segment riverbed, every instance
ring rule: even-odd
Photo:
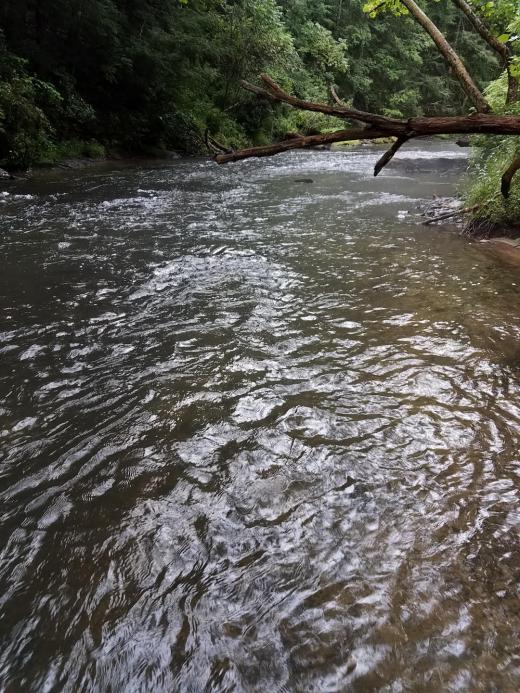
[[[298,152],[221,167],[203,159],[53,172],[32,180],[6,184],[0,194],[0,240],[3,267],[0,279],[0,491],[2,560],[0,564],[0,682],[8,691],[477,691],[517,691],[520,687],[520,272],[461,239],[452,227],[423,227],[417,213],[433,198],[452,197],[466,165],[464,151],[449,143],[418,142],[406,148],[376,180],[371,173],[380,151],[375,147],[355,147],[343,152]]]

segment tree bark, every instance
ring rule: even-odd
[[[464,13],[478,33],[501,58],[504,63],[508,62],[509,52],[506,46],[495,37],[479,15],[475,12],[469,3],[465,0],[452,0],[453,3]]]
[[[422,10],[414,0],[400,0],[401,3],[430,36],[452,70],[453,74],[458,80],[478,112],[486,113],[491,110],[489,105],[480,90],[475,83],[458,55],[435,24]]]
[[[240,82],[241,86],[248,91],[267,99],[276,102],[283,102],[299,109],[318,112],[340,118],[362,122],[378,127],[382,123],[386,124],[393,123],[397,128],[401,122],[399,119],[389,118],[372,113],[370,113],[347,107],[343,105],[333,106],[326,104],[306,101],[290,94],[286,92],[267,74],[261,74],[260,79],[264,84],[264,88],[252,84],[244,80]]]
[[[270,156],[295,149],[313,148],[320,145],[353,140],[370,140],[388,137],[396,137],[399,141],[391,149],[392,156],[386,156],[380,160],[376,175],[390,160],[401,145],[409,139],[418,137],[445,134],[459,134],[520,135],[520,116],[497,116],[490,114],[480,114],[473,116],[434,117],[413,118],[403,122],[399,127],[392,126],[376,128],[353,128],[317,135],[294,138],[277,143],[216,154],[214,158],[217,163],[222,164],[249,158]]]
[[[361,139],[375,139],[385,137],[389,134],[385,130],[373,128],[350,128],[329,133],[299,137],[295,137],[277,143],[248,148],[237,150],[227,153],[219,153],[214,158],[217,163],[222,164],[254,157],[266,157],[292,150],[297,149],[311,148],[343,141],[349,141]]]
[[[503,175],[501,181],[501,190],[502,194],[506,199],[509,197],[511,185],[512,180],[515,175],[520,169],[520,155],[513,160],[513,161]]]
[[[394,143],[383,155],[378,161],[375,166],[374,171],[374,176],[377,176],[380,172],[391,160],[395,155],[400,148],[408,141],[409,137],[407,136],[400,136],[396,138]]]
[[[451,0],[465,15],[471,23],[474,28],[484,40],[499,56],[507,73],[508,83],[508,89],[506,103],[514,103],[518,98],[518,80],[512,75],[510,67],[512,56],[511,52],[507,45],[498,40],[493,34],[487,25],[466,0]]]
[[[343,106],[332,106],[328,104],[307,101],[294,96],[286,92],[271,78],[264,73],[260,77],[266,88],[262,88],[242,80],[242,87],[258,96],[272,101],[285,103],[299,109],[322,113],[346,120],[356,120],[384,133],[375,137],[388,136],[403,137],[410,138],[425,135],[446,134],[489,134],[516,135],[520,134],[520,116],[486,114],[482,113],[459,116],[417,117],[406,120],[392,118]],[[368,131],[356,129],[356,139]]]

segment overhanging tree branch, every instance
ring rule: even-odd
[[[265,73],[260,77],[266,88],[258,87],[247,82],[241,82],[244,88],[260,97],[276,102],[286,103],[298,109],[322,113],[346,120],[357,120],[367,126],[360,128],[349,128],[329,133],[298,137],[269,145],[254,147],[228,152],[221,151],[217,153],[212,149],[215,161],[220,164],[255,157],[265,157],[295,149],[310,148],[335,142],[392,137],[396,138],[395,142],[377,163],[374,172],[376,176],[391,160],[400,147],[412,138],[445,134],[487,134],[520,136],[520,116],[479,113],[473,115],[442,117],[418,117],[405,120],[391,118],[346,107],[306,101],[287,93]],[[520,162],[516,169],[512,170],[509,180],[509,187],[502,187],[503,195],[508,195],[512,177],[520,167]]]
[[[266,157],[296,149],[300,149],[311,148],[323,145],[328,145],[336,142],[349,141],[363,139],[376,139],[387,136],[388,133],[385,130],[373,128],[349,128],[351,129],[339,130],[334,132],[308,136],[296,137],[273,144],[254,147],[237,150],[227,153],[220,153],[215,155],[214,159],[218,164],[222,164],[254,157]]]
[[[392,124],[395,128],[404,127],[405,123],[401,120],[392,118],[388,118],[372,113],[361,111],[341,105],[336,106],[303,100],[284,91],[272,78],[265,74],[261,74],[260,78],[266,88],[262,88],[243,80],[240,83],[243,88],[257,95],[276,102],[282,102],[302,110],[317,112],[336,117],[349,120],[355,120],[372,125],[377,127]]]
[[[307,101],[288,93],[266,74],[259,75],[264,87],[257,86],[245,81],[241,82],[242,87],[260,97],[275,102],[282,102],[299,109],[321,113],[352,122],[361,123],[362,127],[350,128],[320,135],[300,136],[269,145],[224,152],[222,146],[207,136],[207,141],[216,161],[221,164],[248,158],[269,156],[295,149],[311,148],[320,145],[360,139],[396,138],[391,147],[377,162],[374,171],[375,176],[389,163],[400,148],[412,138],[445,134],[479,134],[520,136],[520,116],[490,114],[491,108],[480,90],[470,75],[461,59],[432,20],[424,13],[415,0],[398,0],[430,36],[474,105],[477,113],[469,116],[439,117],[418,117],[405,120],[387,117],[374,113],[361,111],[347,106],[332,86],[331,95],[335,105]],[[483,21],[465,0],[452,0],[462,11],[489,46],[499,54],[508,70],[509,80],[508,102],[515,101],[518,85],[509,68],[510,58],[509,49],[496,39]],[[519,156],[503,174],[501,190],[505,198],[509,195],[512,179],[520,167]],[[215,151],[215,145],[219,146],[221,151]]]
[[[396,139],[394,143],[383,155],[378,161],[375,166],[374,171],[374,176],[377,176],[380,172],[391,160],[400,148],[402,146],[410,139],[408,136],[401,136]]]

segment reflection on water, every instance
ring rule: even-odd
[[[161,166],[56,174],[34,184],[17,184],[0,197],[1,289],[0,439],[1,447],[0,681],[12,691],[227,691],[518,690],[520,683],[519,532],[520,320],[518,271],[491,259],[447,230],[425,228],[412,216],[426,197],[449,195],[464,164],[463,153],[452,146],[419,144],[409,148],[378,180],[372,178],[375,149],[294,154],[222,168],[198,159]]]

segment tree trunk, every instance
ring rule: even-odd
[[[501,180],[501,190],[502,194],[505,198],[509,197],[511,185],[512,180],[515,175],[520,169],[520,155],[513,160],[513,161],[506,171],[504,173]]]
[[[504,64],[507,63],[509,56],[509,52],[506,46],[495,37],[484,22],[473,9],[466,0],[452,0],[453,3],[464,13],[480,36],[485,40],[492,49],[500,55]]]
[[[504,67],[507,72],[508,82],[508,89],[506,103],[514,103],[518,98],[518,81],[511,73],[510,65],[512,57],[510,49],[503,43],[496,38],[481,18],[466,0],[452,0],[453,3],[464,13],[471,23],[474,28],[487,43],[500,57]]]
[[[491,111],[490,107],[483,95],[471,77],[459,56],[446,39],[442,33],[429,17],[424,13],[414,0],[400,0],[401,4],[407,9],[414,18],[425,30],[430,36],[445,59],[451,68],[454,75],[458,80],[466,93],[475,107],[477,111],[485,113]]]

